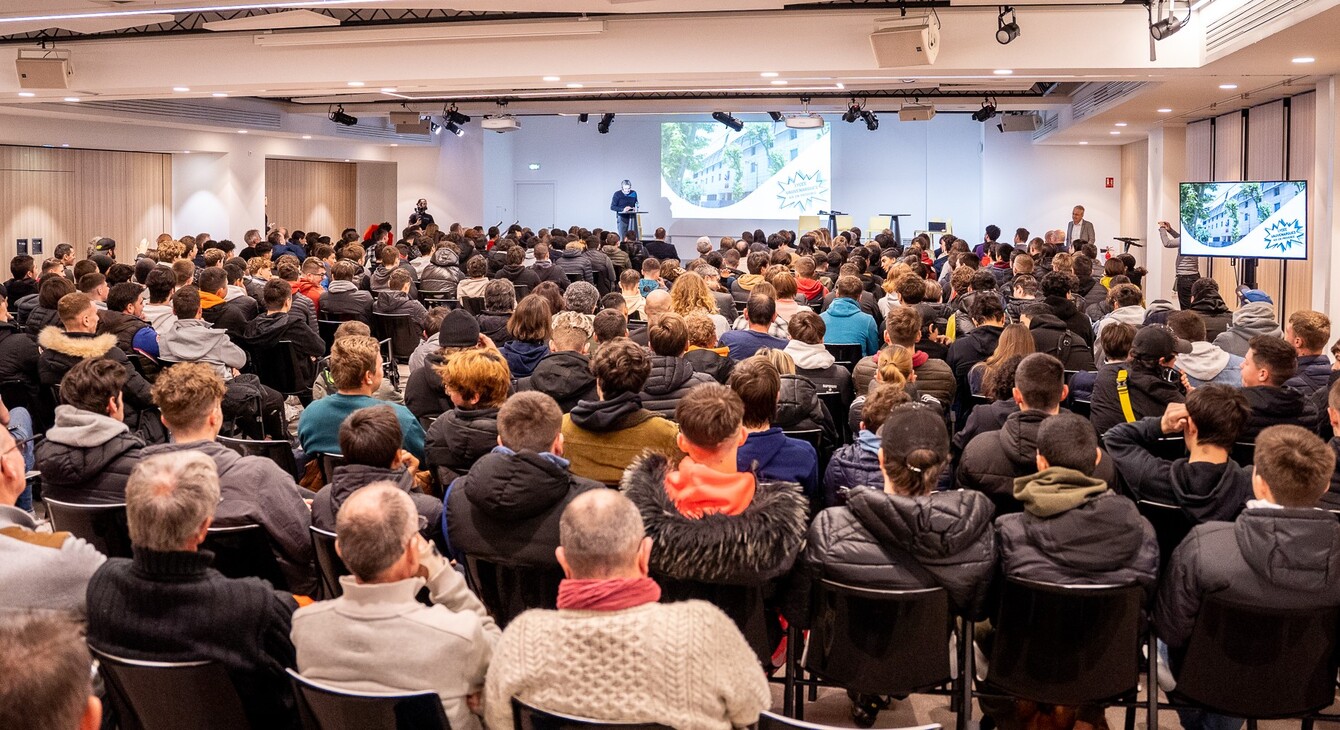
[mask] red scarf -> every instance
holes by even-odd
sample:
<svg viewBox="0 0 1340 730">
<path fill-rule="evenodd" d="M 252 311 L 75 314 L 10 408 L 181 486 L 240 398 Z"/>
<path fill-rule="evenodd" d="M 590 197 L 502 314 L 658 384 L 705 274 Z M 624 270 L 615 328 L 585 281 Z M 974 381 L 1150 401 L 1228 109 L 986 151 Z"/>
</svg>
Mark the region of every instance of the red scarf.
<svg viewBox="0 0 1340 730">
<path fill-rule="evenodd" d="M 649 577 L 618 579 L 565 579 L 561 581 L 557 599 L 557 609 L 617 611 L 659 601 L 661 594 L 660 586 Z"/>
</svg>

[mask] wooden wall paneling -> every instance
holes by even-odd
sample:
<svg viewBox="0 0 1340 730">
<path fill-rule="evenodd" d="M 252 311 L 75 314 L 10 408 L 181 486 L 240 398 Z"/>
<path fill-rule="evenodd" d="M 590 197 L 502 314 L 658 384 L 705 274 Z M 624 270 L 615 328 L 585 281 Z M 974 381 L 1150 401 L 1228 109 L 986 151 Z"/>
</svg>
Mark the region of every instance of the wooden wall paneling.
<svg viewBox="0 0 1340 730">
<path fill-rule="evenodd" d="M 1213 181 L 1241 181 L 1244 175 L 1243 164 L 1244 126 L 1241 111 L 1237 111 L 1214 118 Z M 1210 275 L 1219 283 L 1221 292 L 1233 292 L 1237 284 L 1237 269 L 1232 266 L 1229 259 L 1216 258 L 1210 260 Z"/>
<path fill-rule="evenodd" d="M 1209 181 L 1213 180 L 1213 125 L 1209 119 L 1187 124 L 1186 137 L 1186 182 Z M 1207 259 L 1201 259 L 1198 263 L 1202 275 L 1207 275 L 1210 267 Z M 1180 220 L 1176 229 L 1181 230 Z"/>
<path fill-rule="evenodd" d="M 1247 166 L 1244 179 L 1262 181 L 1282 179 L 1285 173 L 1285 115 L 1284 102 L 1280 100 L 1249 109 L 1245 150 Z M 1277 306 L 1277 311 L 1282 311 L 1282 287 L 1283 265 L 1279 260 L 1261 259 L 1256 270 L 1258 287 L 1270 295 Z"/>
<path fill-rule="evenodd" d="M 266 181 L 267 213 L 272 224 L 282 226 L 291 230 L 318 231 L 335 239 L 343 228 L 356 225 L 357 180 L 356 165 L 349 163 L 338 163 L 280 159 L 266 159 Z"/>
<path fill-rule="evenodd" d="M 1316 93 L 1309 93 L 1290 98 L 1288 162 L 1284 176 L 1291 180 L 1306 180 L 1309 184 L 1309 195 L 1316 194 L 1311 188 L 1315 150 L 1315 137 Z M 1280 316 L 1287 318 L 1288 314 L 1301 309 L 1310 309 L 1312 305 L 1313 252 L 1310 247 L 1308 260 L 1285 262 L 1285 289 Z M 1315 211 L 1309 198 L 1309 218 L 1316 220 Z"/>
</svg>

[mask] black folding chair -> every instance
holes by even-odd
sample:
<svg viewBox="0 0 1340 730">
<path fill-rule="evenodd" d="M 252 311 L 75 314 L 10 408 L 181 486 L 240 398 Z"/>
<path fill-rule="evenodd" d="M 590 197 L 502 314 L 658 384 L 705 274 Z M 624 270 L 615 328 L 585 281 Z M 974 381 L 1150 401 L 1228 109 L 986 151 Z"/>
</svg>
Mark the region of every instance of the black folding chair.
<svg viewBox="0 0 1340 730">
<path fill-rule="evenodd" d="M 584 280 L 584 276 L 579 272 L 565 272 L 567 278 L 570 283 L 573 283 Z"/>
<path fill-rule="evenodd" d="M 484 307 L 484 301 L 483 297 L 460 297 L 460 306 L 468 312 L 476 317 L 483 313 Z"/>
<path fill-rule="evenodd" d="M 959 673 L 951 673 L 950 640 L 956 620 L 950 611 L 947 593 L 942 587 L 901 590 L 858 587 L 824 579 L 815 584 L 810 603 L 811 626 L 807 645 L 799 630 L 792 631 L 788 647 L 788 685 L 784 694 L 784 706 L 794 707 L 794 717 L 804 718 L 804 693 L 796 687 L 835 686 L 859 693 L 901 696 L 941 689 L 934 694 L 953 694 L 960 728 L 966 727 L 971 715 L 971 630 L 964 629 L 970 640 L 960 643 Z"/>
<path fill-rule="evenodd" d="M 810 443 L 814 447 L 817 455 L 822 453 L 822 431 L 819 429 L 805 429 L 806 430 L 783 431 L 784 435 Z"/>
<path fill-rule="evenodd" d="M 329 353 L 333 344 L 335 333 L 338 328 L 344 322 L 339 320 L 317 319 L 319 335 L 325 344 L 326 353 Z"/>
<path fill-rule="evenodd" d="M 848 443 L 855 437 L 848 433 L 847 425 L 849 410 L 849 402 L 843 399 L 842 394 L 836 390 L 819 390 L 817 394 L 819 399 L 831 416 L 838 432 L 840 443 Z"/>
<path fill-rule="evenodd" d="M 44 498 L 44 503 L 54 531 L 65 531 L 86 541 L 107 557 L 132 557 L 133 553 L 129 533 L 125 504 L 75 504 Z"/>
<path fill-rule="evenodd" d="M 214 553 L 212 567 L 229 578 L 257 577 L 267 580 L 278 590 L 288 590 L 288 584 L 280 569 L 267 535 L 259 524 L 232 526 L 210 527 L 200 548 Z"/>
<path fill-rule="evenodd" d="M 766 582 L 746 585 L 718 584 L 672 578 L 662 575 L 653 575 L 662 590 L 661 602 L 672 602 L 688 600 L 702 600 L 713 604 L 733 620 L 763 666 L 771 668 L 772 654 L 782 635 L 779 628 L 773 626 L 775 611 L 770 612 L 764 603 L 765 594 L 772 586 Z"/>
<path fill-rule="evenodd" d="M 855 364 L 863 358 L 863 349 L 861 344 L 831 344 L 825 343 L 825 347 L 828 352 L 834 356 L 836 363 L 845 367 L 850 371 L 854 370 Z"/>
<path fill-rule="evenodd" d="M 1146 642 L 1142 632 L 1146 595 L 1143 587 L 1136 585 L 1063 585 L 1007 578 L 1002 587 L 984 692 L 977 693 L 982 697 L 1005 695 L 1046 704 L 1072 706 L 1086 705 L 1125 706 L 1127 730 L 1133 729 L 1139 688 L 1140 656 L 1147 643 L 1153 655 L 1152 640 Z M 1149 728 L 1157 728 L 1157 686 L 1151 678 L 1145 706 Z"/>
<path fill-rule="evenodd" d="M 1177 683 L 1166 707 L 1192 707 L 1228 716 L 1246 718 L 1253 730 L 1258 719 L 1291 718 L 1303 717 L 1303 728 L 1311 728 L 1313 718 L 1304 716 L 1319 712 L 1334 703 L 1336 690 L 1337 620 L 1340 616 L 1340 607 L 1333 606 L 1311 609 L 1276 609 L 1239 603 L 1211 593 L 1203 602 L 1185 650 L 1169 652 Z"/>
<path fill-rule="evenodd" d="M 1139 512 L 1153 527 L 1159 546 L 1160 556 L 1160 575 L 1167 565 L 1173 553 L 1196 524 L 1179 506 L 1147 500 L 1139 500 L 1136 504 Z"/>
<path fill-rule="evenodd" d="M 516 698 L 511 698 L 515 730 L 669 730 L 669 726 L 652 723 L 618 723 L 582 718 L 541 710 L 525 703 Z"/>
<path fill-rule="evenodd" d="M 529 293 L 530 289 L 529 285 L 521 284 L 514 284 L 515 299 L 519 301 Z"/>
<path fill-rule="evenodd" d="M 342 596 L 342 588 L 338 578 L 351 574 L 338 554 L 335 546 L 336 534 L 316 527 L 309 527 L 316 560 L 323 598 L 328 600 Z"/>
<path fill-rule="evenodd" d="M 430 291 L 418 290 L 419 298 L 426 308 L 430 309 L 436 306 L 444 306 L 450 309 L 456 309 L 459 305 L 455 298 L 442 291 Z"/>
<path fill-rule="evenodd" d="M 438 694 L 431 691 L 400 693 L 363 692 L 335 688 L 304 677 L 290 667 L 288 671 L 293 686 L 302 727 L 306 730 L 451 730 Z"/>
<path fill-rule="evenodd" d="M 379 313 L 374 313 L 374 321 L 379 338 L 390 339 L 392 350 L 392 359 L 396 362 L 407 362 L 414 351 L 423 340 L 422 335 L 422 327 L 416 323 L 411 315 L 395 315 Z"/>
<path fill-rule="evenodd" d="M 263 384 L 277 391 L 286 397 L 295 396 L 310 398 L 311 382 L 300 382 L 299 373 L 309 370 L 299 362 L 291 341 L 283 340 L 270 347 L 259 347 L 252 350 L 250 354 L 255 372 Z"/>
<path fill-rule="evenodd" d="M 790 718 L 770 712 L 765 711 L 760 714 L 756 729 L 761 730 L 836 730 L 836 726 L 823 725 Z M 906 727 L 898 730 L 942 730 L 942 725 L 938 723 Z"/>
<path fill-rule="evenodd" d="M 310 457 L 317 459 L 320 473 L 325 484 L 329 484 L 333 477 L 334 470 L 345 463 L 344 457 L 340 454 L 314 453 Z"/>
<path fill-rule="evenodd" d="M 468 556 L 465 562 L 467 581 L 502 629 L 524 610 L 532 608 L 556 609 L 558 586 L 565 576 L 559 567 L 510 566 Z"/>
<path fill-rule="evenodd" d="M 285 440 L 258 440 L 235 438 L 220 436 L 216 438 L 218 443 L 244 456 L 257 456 L 269 459 L 296 479 L 299 475 L 291 444 Z"/>
<path fill-rule="evenodd" d="M 232 730 L 251 727 L 238 692 L 221 664 L 211 661 L 171 662 L 134 660 L 115 656 L 89 646 L 97 661 L 112 705 L 122 730 L 175 730 L 179 728 L 198 730 Z"/>
</svg>

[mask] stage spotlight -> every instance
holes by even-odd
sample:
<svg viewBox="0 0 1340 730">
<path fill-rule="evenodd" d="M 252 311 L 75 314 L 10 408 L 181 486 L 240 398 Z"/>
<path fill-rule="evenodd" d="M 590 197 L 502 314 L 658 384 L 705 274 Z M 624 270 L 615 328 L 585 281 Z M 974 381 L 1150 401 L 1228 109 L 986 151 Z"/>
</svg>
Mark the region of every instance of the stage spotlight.
<svg viewBox="0 0 1340 730">
<path fill-rule="evenodd" d="M 601 117 L 597 125 L 598 132 L 601 134 L 606 134 L 609 132 L 610 126 L 615 117 L 615 113 L 604 113 Z"/>
<path fill-rule="evenodd" d="M 447 131 L 459 137 L 464 135 L 464 130 L 454 121 L 447 120 L 444 126 Z"/>
<path fill-rule="evenodd" d="M 767 113 L 773 122 L 780 122 L 784 121 L 784 116 L 781 112 L 775 111 L 771 111 Z"/>
<path fill-rule="evenodd" d="M 467 124 L 471 121 L 471 117 L 459 112 L 455 106 L 448 109 L 446 114 L 447 120 L 459 126 Z"/>
<path fill-rule="evenodd" d="M 1170 16 L 1150 25 L 1150 33 L 1153 38 L 1160 41 L 1169 37 L 1181 30 L 1184 26 L 1183 20 L 1171 14 Z"/>
<path fill-rule="evenodd" d="M 873 112 L 866 110 L 861 110 L 860 115 L 866 126 L 869 131 L 874 131 L 878 129 L 879 125 L 878 119 Z"/>
<path fill-rule="evenodd" d="M 431 133 L 435 135 L 440 135 L 442 131 L 442 126 L 435 122 L 430 121 L 429 126 Z"/>
<path fill-rule="evenodd" d="M 842 120 L 847 123 L 854 123 L 860 116 L 863 108 L 853 99 L 849 104 L 849 109 L 842 115 Z"/>
<path fill-rule="evenodd" d="M 589 120 L 589 113 L 580 113 L 578 116 L 579 123 L 587 123 Z"/>
<path fill-rule="evenodd" d="M 338 123 L 347 126 L 355 126 L 358 122 L 358 118 L 348 114 L 344 110 L 342 104 L 334 111 L 329 116 L 330 121 Z"/>
<path fill-rule="evenodd" d="M 1015 40 L 1020 34 L 1020 28 L 1016 21 L 1014 8 L 1010 6 L 1001 6 L 1000 12 L 998 18 L 998 30 L 996 34 L 996 39 L 1000 44 L 1005 45 Z M 1010 16 L 1008 22 L 1006 20 L 1006 15 Z"/>
<path fill-rule="evenodd" d="M 741 121 L 735 118 L 727 112 L 712 112 L 712 118 L 718 122 L 737 132 L 742 131 L 744 125 Z"/>
<path fill-rule="evenodd" d="M 995 117 L 997 112 L 997 108 L 990 100 L 984 99 L 980 109 L 972 114 L 972 120 L 983 123 Z"/>
</svg>

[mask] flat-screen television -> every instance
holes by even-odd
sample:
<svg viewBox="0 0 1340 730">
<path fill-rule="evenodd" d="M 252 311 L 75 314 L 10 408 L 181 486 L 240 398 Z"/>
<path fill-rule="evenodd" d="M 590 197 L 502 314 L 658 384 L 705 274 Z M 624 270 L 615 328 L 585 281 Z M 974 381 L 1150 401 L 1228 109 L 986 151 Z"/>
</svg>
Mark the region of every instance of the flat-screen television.
<svg viewBox="0 0 1340 730">
<path fill-rule="evenodd" d="M 1287 259 L 1307 259 L 1307 190 L 1305 181 L 1251 181 L 1247 182 L 1184 182 L 1180 184 L 1180 253 L 1194 256 Z"/>
</svg>

